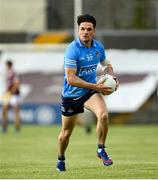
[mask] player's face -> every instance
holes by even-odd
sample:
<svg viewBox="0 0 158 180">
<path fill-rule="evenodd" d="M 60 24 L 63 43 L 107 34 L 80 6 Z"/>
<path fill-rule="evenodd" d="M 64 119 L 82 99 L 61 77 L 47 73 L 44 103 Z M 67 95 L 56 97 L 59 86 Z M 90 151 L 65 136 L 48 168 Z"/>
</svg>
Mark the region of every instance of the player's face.
<svg viewBox="0 0 158 180">
<path fill-rule="evenodd" d="M 6 68 L 8 72 L 11 68 L 11 66 L 10 66 L 7 64 L 6 63 Z"/>
<path fill-rule="evenodd" d="M 79 37 L 80 39 L 84 44 L 89 46 L 90 45 L 91 45 L 92 38 L 94 37 L 95 33 L 95 29 L 92 23 L 88 22 L 82 22 L 79 26 Z"/>
</svg>

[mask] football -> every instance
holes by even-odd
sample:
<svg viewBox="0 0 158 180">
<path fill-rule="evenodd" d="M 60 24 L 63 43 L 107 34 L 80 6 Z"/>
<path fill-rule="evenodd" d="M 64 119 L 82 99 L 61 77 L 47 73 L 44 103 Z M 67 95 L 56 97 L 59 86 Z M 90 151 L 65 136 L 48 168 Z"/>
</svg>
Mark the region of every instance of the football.
<svg viewBox="0 0 158 180">
<path fill-rule="evenodd" d="M 112 88 L 111 93 L 113 93 L 115 91 L 116 87 L 116 82 L 112 76 L 108 74 L 104 74 L 106 75 L 101 76 L 100 80 L 98 81 L 102 83 L 107 87 L 108 87 Z"/>
</svg>

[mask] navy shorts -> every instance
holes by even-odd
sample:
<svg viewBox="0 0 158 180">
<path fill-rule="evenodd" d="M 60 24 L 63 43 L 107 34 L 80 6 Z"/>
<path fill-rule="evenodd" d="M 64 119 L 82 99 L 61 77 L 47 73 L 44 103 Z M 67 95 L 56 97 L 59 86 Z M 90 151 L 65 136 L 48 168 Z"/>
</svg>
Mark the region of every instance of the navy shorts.
<svg viewBox="0 0 158 180">
<path fill-rule="evenodd" d="M 84 104 L 93 94 L 98 93 L 98 92 L 94 90 L 90 90 L 89 93 L 86 94 L 82 96 L 74 98 L 67 98 L 62 96 L 62 108 L 61 106 L 62 115 L 67 116 L 71 116 L 79 113 L 83 113 L 84 111 Z"/>
</svg>

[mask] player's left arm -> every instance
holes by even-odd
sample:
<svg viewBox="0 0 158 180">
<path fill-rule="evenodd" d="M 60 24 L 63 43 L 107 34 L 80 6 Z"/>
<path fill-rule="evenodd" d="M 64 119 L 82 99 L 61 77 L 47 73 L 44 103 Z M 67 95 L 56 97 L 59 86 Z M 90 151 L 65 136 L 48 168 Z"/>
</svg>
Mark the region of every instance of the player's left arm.
<svg viewBox="0 0 158 180">
<path fill-rule="evenodd" d="M 104 60 L 99 63 L 102 65 L 102 70 L 104 74 L 108 74 L 112 75 L 117 84 L 116 89 L 117 90 L 119 83 L 119 81 L 115 74 L 114 75 L 113 67 L 110 61 L 108 60 Z"/>
</svg>

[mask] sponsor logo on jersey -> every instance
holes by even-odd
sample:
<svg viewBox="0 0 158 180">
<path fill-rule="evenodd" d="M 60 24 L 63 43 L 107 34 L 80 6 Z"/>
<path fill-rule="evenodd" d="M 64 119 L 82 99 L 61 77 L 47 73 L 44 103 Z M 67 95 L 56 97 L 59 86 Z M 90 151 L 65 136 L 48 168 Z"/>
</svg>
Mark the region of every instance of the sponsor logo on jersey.
<svg viewBox="0 0 158 180">
<path fill-rule="evenodd" d="M 93 64 L 95 65 L 87 66 L 83 66 L 81 67 L 79 72 L 79 76 L 91 74 L 95 72 L 96 70 L 97 64 Z"/>
</svg>

